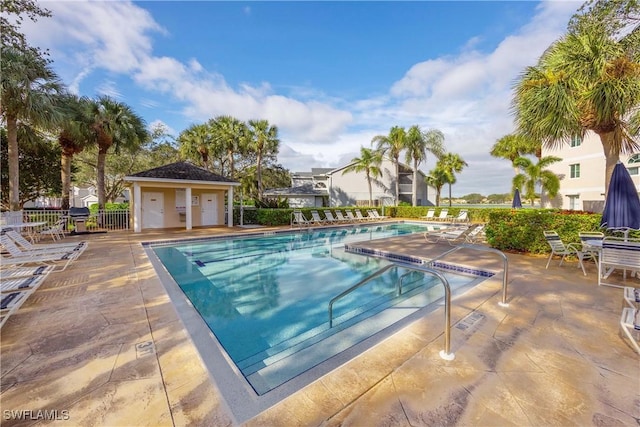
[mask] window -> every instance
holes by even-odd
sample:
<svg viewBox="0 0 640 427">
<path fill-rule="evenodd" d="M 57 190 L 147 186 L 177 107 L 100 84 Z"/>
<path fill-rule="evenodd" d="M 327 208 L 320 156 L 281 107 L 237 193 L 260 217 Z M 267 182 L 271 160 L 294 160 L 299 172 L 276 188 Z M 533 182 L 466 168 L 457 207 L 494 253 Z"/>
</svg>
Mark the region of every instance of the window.
<svg viewBox="0 0 640 427">
<path fill-rule="evenodd" d="M 630 175 L 639 175 L 639 172 L 640 168 L 638 167 L 632 167 L 627 169 Z"/>
<path fill-rule="evenodd" d="M 570 147 L 576 147 L 580 146 L 582 142 L 582 138 L 579 136 L 573 136 L 571 139 Z"/>
<path fill-rule="evenodd" d="M 569 209 L 572 210 L 579 210 L 578 207 L 579 195 L 570 195 L 568 196 L 569 200 Z"/>
<path fill-rule="evenodd" d="M 628 159 L 627 163 L 630 164 L 636 164 L 640 163 L 640 154 L 634 154 Z"/>
<path fill-rule="evenodd" d="M 574 164 L 570 165 L 570 177 L 573 178 L 580 178 L 580 164 Z"/>
</svg>

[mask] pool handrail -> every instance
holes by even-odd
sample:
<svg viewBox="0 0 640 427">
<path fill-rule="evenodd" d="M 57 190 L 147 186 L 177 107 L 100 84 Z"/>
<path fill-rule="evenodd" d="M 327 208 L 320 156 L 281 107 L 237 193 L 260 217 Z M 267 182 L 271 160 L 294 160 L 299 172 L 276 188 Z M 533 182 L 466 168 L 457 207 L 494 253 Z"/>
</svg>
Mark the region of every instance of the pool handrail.
<svg viewBox="0 0 640 427">
<path fill-rule="evenodd" d="M 451 315 L 450 311 L 451 299 L 451 292 L 448 280 L 440 273 L 429 267 L 415 266 L 407 264 L 392 263 L 385 266 L 368 276 L 330 300 L 328 307 L 329 321 L 329 328 L 333 328 L 333 304 L 340 299 L 392 268 L 403 268 L 424 273 L 429 273 L 437 277 L 443 284 L 445 291 L 445 304 L 444 308 L 445 314 L 445 326 L 444 335 L 445 341 L 444 350 L 439 351 L 442 359 L 449 360 L 453 360 L 456 356 L 450 350 L 450 343 Z M 401 293 L 402 280 L 406 274 L 399 278 L 396 285 L 398 295 Z"/>
</svg>

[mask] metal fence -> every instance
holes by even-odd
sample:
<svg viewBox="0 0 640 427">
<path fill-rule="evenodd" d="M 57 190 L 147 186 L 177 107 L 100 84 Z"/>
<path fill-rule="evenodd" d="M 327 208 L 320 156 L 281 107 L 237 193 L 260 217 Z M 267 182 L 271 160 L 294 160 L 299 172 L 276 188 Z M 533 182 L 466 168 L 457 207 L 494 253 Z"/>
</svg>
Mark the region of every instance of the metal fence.
<svg viewBox="0 0 640 427">
<path fill-rule="evenodd" d="M 100 210 L 96 212 L 92 212 L 84 222 L 84 226 L 87 231 L 116 230 L 126 230 L 130 229 L 130 212 L 125 208 L 120 210 Z M 48 226 L 53 226 L 59 219 L 65 219 L 65 231 L 73 231 L 76 227 L 76 222 L 74 218 L 70 216 L 68 210 L 52 209 L 24 209 L 21 216 L 24 222 L 46 222 Z M 2 216 L 16 216 L 15 212 L 12 213 L 6 212 Z"/>
</svg>

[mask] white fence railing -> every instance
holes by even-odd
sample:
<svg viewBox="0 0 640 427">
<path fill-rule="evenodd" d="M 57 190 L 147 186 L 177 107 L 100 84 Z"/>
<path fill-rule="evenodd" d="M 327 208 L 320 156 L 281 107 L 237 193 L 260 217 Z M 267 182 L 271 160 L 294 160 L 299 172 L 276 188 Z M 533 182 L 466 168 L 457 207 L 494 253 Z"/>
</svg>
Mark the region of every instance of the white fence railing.
<svg viewBox="0 0 640 427">
<path fill-rule="evenodd" d="M 5 224 L 15 224 L 21 222 L 45 222 L 50 226 L 54 225 L 59 219 L 66 218 L 65 231 L 73 231 L 76 227 L 74 218 L 70 216 L 68 210 L 52 209 L 24 209 L 26 210 L 15 212 L 3 212 L 0 216 L 0 223 Z M 91 213 L 84 223 L 84 227 L 89 231 L 106 230 L 126 230 L 130 229 L 130 213 L 126 208 L 121 210 L 101 210 Z"/>
</svg>

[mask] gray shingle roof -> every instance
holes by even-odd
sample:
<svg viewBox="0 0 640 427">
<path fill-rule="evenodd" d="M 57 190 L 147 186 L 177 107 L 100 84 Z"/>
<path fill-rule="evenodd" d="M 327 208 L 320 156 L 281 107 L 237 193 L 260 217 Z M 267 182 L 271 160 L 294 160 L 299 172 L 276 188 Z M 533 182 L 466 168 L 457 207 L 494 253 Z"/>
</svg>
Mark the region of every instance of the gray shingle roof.
<svg viewBox="0 0 640 427">
<path fill-rule="evenodd" d="M 282 188 L 274 188 L 265 190 L 264 194 L 269 196 L 300 195 L 317 195 L 322 196 L 328 194 L 326 189 L 314 189 L 312 184 L 307 184 L 300 186 L 296 187 Z"/>
<path fill-rule="evenodd" d="M 220 182 L 237 183 L 237 181 L 212 173 L 204 169 L 187 162 L 177 162 L 166 165 L 129 175 L 132 177 L 182 180 L 201 181 Z"/>
</svg>

